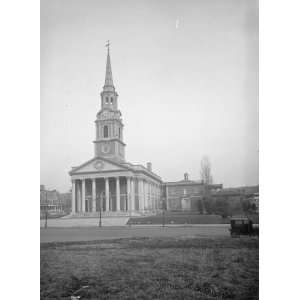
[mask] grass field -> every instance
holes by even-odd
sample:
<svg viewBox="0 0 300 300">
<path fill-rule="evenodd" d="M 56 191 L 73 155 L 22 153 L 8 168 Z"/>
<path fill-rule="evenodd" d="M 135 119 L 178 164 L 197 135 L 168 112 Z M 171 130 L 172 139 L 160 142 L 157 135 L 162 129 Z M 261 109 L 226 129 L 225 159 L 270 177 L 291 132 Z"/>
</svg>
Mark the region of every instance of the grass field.
<svg viewBox="0 0 300 300">
<path fill-rule="evenodd" d="M 160 213 L 160 214 L 148 216 L 138 217 L 133 217 L 128 220 L 127 224 L 163 224 L 161 223 L 170 224 L 230 224 L 230 217 L 224 218 L 219 215 L 206 215 L 200 214 L 196 212 L 166 212 L 164 215 Z M 259 222 L 258 214 L 254 214 L 249 216 L 252 220 L 254 224 L 258 224 Z"/>
<path fill-rule="evenodd" d="M 162 224 L 163 222 L 166 224 L 224 224 L 229 223 L 229 219 L 224 219 L 218 215 L 202 215 L 198 214 L 176 213 L 168 213 L 163 216 L 162 214 L 143 217 L 134 217 L 130 218 L 127 224 Z"/>
<path fill-rule="evenodd" d="M 41 244 L 41 299 L 70 299 L 71 295 L 77 294 L 83 299 L 240 299 L 258 299 L 258 238 L 236 238 L 222 237 L 209 238 L 157 237 L 155 238 L 137 238 L 95 241 Z"/>
</svg>

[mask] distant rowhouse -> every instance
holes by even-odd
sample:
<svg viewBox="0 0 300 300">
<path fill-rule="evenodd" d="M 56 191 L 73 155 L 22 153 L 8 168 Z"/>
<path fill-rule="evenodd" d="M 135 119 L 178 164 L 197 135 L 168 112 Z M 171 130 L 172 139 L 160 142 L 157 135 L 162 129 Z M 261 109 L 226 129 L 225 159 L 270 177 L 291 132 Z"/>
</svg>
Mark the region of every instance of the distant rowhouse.
<svg viewBox="0 0 300 300">
<path fill-rule="evenodd" d="M 50 213 L 69 213 L 71 210 L 71 192 L 65 193 L 60 193 L 56 190 L 47 190 L 44 185 L 40 185 L 40 212 L 43 213 L 47 211 Z"/>
<path fill-rule="evenodd" d="M 62 212 L 63 210 L 63 206 L 60 199 L 59 194 L 59 192 L 55 190 L 46 190 L 45 186 L 44 185 L 40 185 L 40 209 L 41 213 L 46 212 L 44 211 L 53 212 Z"/>
</svg>

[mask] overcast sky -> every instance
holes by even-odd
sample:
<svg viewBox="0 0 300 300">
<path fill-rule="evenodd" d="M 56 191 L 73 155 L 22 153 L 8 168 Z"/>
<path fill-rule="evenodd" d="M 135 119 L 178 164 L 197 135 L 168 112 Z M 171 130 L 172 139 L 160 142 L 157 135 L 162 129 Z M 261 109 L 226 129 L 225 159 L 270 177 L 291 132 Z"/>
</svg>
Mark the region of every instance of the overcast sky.
<svg viewBox="0 0 300 300">
<path fill-rule="evenodd" d="M 79 165 L 94 157 L 95 119 L 100 107 L 100 93 L 104 82 L 106 55 L 105 43 L 109 39 L 111 43 L 111 60 L 114 83 L 119 96 L 119 107 L 123 116 L 126 161 L 143 164 L 151 160 L 155 172 L 165 181 L 183 180 L 183 173 L 188 172 L 192 180 L 200 180 L 200 162 L 203 155 L 208 155 L 211 161 L 214 183 L 223 183 L 224 187 L 258 184 L 258 1 L 254 0 L 162 0 L 105 0 L 41 0 L 41 184 L 64 193 L 72 186 L 68 173 L 72 166 Z"/>
</svg>

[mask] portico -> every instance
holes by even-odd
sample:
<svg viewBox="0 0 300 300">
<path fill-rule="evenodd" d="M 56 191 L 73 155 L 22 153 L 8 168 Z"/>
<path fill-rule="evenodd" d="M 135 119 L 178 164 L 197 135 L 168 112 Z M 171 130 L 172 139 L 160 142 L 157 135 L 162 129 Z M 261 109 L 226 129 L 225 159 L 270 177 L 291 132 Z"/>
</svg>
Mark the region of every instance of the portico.
<svg viewBox="0 0 300 300">
<path fill-rule="evenodd" d="M 99 212 L 101 206 L 102 212 L 128 212 L 132 211 L 149 212 L 157 210 L 156 204 L 157 200 L 154 191 L 159 188 L 158 185 L 146 179 L 130 176 L 116 176 L 98 177 L 100 176 L 90 177 L 87 176 L 83 178 L 72 179 L 72 213 Z M 152 193 L 148 188 L 153 186 Z M 138 202 L 133 200 L 138 199 Z"/>
<path fill-rule="evenodd" d="M 78 167 L 74 168 L 70 173 L 72 181 L 72 213 L 92 213 L 99 212 L 101 207 L 101 212 L 121 212 L 125 213 L 136 212 L 146 213 L 154 212 L 159 209 L 160 187 L 161 179 L 150 170 L 140 165 L 135 165 L 128 163 L 117 162 L 101 157 L 97 157 Z"/>
</svg>

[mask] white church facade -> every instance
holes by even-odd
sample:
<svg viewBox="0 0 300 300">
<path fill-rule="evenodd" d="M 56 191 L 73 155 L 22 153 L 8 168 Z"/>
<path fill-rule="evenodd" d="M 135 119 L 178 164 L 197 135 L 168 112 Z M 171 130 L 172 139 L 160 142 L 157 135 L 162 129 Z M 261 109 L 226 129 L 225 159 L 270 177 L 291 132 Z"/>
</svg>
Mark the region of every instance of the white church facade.
<svg viewBox="0 0 300 300">
<path fill-rule="evenodd" d="M 72 215 L 89 215 L 98 214 L 100 207 L 103 212 L 108 215 L 127 215 L 135 212 L 140 213 L 155 212 L 160 209 L 161 205 L 160 201 L 161 195 L 162 180 L 158 175 L 153 172 L 151 163 L 147 163 L 147 167 L 126 162 L 125 157 L 125 149 L 126 145 L 123 140 L 123 124 L 120 111 L 118 108 L 118 95 L 114 87 L 110 60 L 109 45 L 108 49 L 106 67 L 105 82 L 101 94 L 101 109 L 97 114 L 95 123 L 96 129 L 96 134 L 94 142 L 94 157 L 88 161 L 72 169 L 69 173 L 72 181 Z"/>
</svg>

